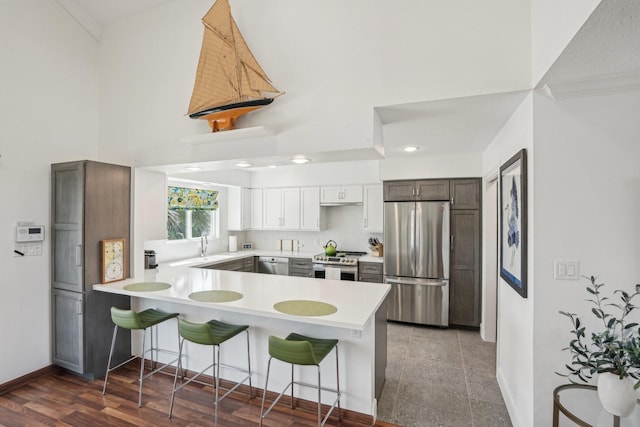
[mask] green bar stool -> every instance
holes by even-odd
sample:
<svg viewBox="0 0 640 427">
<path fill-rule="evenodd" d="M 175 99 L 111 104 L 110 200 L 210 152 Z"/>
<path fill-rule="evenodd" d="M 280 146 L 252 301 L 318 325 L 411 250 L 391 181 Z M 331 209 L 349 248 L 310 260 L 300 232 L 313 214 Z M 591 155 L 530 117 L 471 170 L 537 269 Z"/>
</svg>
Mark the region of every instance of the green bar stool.
<svg viewBox="0 0 640 427">
<path fill-rule="evenodd" d="M 181 318 L 177 321 L 179 325 L 179 333 L 181 337 L 179 349 L 179 367 L 182 368 L 181 362 L 185 340 L 202 345 L 213 346 L 213 363 L 205 368 L 195 375 L 189 378 L 179 386 L 177 386 L 178 371 L 176 370 L 169 412 L 169 417 L 171 419 L 174 402 L 175 393 L 190 383 L 194 382 L 205 385 L 213 386 L 215 390 L 214 417 L 214 423 L 217 425 L 219 403 L 248 380 L 250 400 L 253 396 L 251 377 L 250 353 L 248 325 L 234 325 L 211 319 L 208 323 L 193 323 Z M 247 369 L 228 365 L 220 363 L 220 345 L 244 331 L 246 332 L 247 344 Z M 245 378 L 226 391 L 223 396 L 219 397 L 220 381 L 220 367 L 248 374 Z M 213 384 L 195 380 L 210 368 L 213 368 Z"/>
<path fill-rule="evenodd" d="M 262 426 L 263 419 L 267 416 L 289 387 L 291 387 L 291 408 L 294 408 L 293 384 L 318 389 L 318 426 L 321 427 L 325 424 L 337 404 L 339 422 L 341 422 L 340 403 L 341 394 L 339 384 L 338 353 L 338 340 L 328 339 L 317 339 L 297 334 L 291 333 L 284 339 L 273 336 L 269 336 L 269 358 L 265 384 L 262 400 L 259 426 Z M 264 413 L 264 410 L 270 367 L 273 358 L 291 364 L 291 381 Z M 320 363 L 335 347 L 336 358 L 336 389 L 325 388 L 321 386 Z M 318 380 L 317 385 L 294 381 L 294 365 L 316 365 Z M 324 418 L 321 417 L 321 390 L 336 393 L 336 398 Z"/>
<path fill-rule="evenodd" d="M 179 360 L 177 358 L 167 363 L 156 369 L 156 362 L 159 353 L 166 353 L 178 355 L 178 352 L 158 348 L 154 341 L 153 327 L 155 326 L 157 331 L 157 325 L 167 320 L 174 318 L 178 318 L 179 313 L 169 313 L 154 309 L 149 309 L 139 312 L 111 307 L 111 317 L 114 324 L 114 328 L 111 346 L 103 388 L 103 396 L 106 392 L 109 374 L 112 371 L 128 363 L 137 357 L 141 358 L 139 385 L 139 397 L 138 406 L 142 407 L 142 388 L 144 379 L 166 368 Z M 139 355 L 135 355 L 114 367 L 111 367 L 111 362 L 117 335 L 118 327 L 131 330 L 143 330 L 143 334 L 142 351 Z M 152 363 L 151 371 L 144 376 L 145 354 L 150 352 L 150 359 Z M 146 333 L 148 328 L 151 331 L 150 348 L 145 350 Z"/>
</svg>

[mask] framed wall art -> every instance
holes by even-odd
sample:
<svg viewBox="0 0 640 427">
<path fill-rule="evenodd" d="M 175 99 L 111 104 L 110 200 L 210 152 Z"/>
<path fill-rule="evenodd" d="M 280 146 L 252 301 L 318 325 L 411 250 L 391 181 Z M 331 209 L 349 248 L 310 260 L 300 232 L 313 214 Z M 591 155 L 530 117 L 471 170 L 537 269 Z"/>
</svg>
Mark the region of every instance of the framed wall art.
<svg viewBox="0 0 640 427">
<path fill-rule="evenodd" d="M 125 239 L 101 240 L 101 256 L 102 260 L 101 265 L 101 283 L 108 283 L 123 280 L 126 278 L 126 243 Z"/>
<path fill-rule="evenodd" d="M 524 298 L 527 298 L 527 171 L 526 150 L 522 149 L 500 167 L 500 207 L 499 211 L 500 223 L 500 276 L 515 290 Z"/>
</svg>

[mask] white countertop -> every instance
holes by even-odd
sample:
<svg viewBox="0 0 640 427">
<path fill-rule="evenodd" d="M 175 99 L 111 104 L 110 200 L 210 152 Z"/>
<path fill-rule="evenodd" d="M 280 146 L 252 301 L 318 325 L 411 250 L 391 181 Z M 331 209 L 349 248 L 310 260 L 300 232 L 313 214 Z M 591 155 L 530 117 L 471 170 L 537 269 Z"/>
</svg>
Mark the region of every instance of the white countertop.
<svg viewBox="0 0 640 427">
<path fill-rule="evenodd" d="M 275 257 L 298 258 L 306 258 L 311 259 L 322 251 L 298 251 L 256 250 L 244 251 L 217 253 L 201 257 L 168 261 L 164 263 L 173 267 L 183 265 L 195 266 L 208 265 L 253 256 L 266 256 Z M 369 254 L 357 258 L 359 262 L 366 262 L 383 263 L 384 257 L 376 257 Z"/>
<path fill-rule="evenodd" d="M 384 258 L 382 257 L 376 257 L 369 254 L 370 255 L 365 255 L 361 257 L 358 258 L 358 261 L 361 262 L 368 262 L 379 263 L 383 263 Z"/>
<path fill-rule="evenodd" d="M 201 258 L 162 263 L 157 269 L 145 271 L 142 275 L 122 281 L 104 285 L 93 285 L 94 290 L 202 307 L 210 307 L 219 310 L 244 313 L 279 319 L 358 330 L 362 330 L 383 302 L 391 287 L 385 284 L 318 279 L 196 268 L 192 267 L 251 256 L 279 256 L 306 257 L 311 255 L 295 251 L 240 251 L 232 253 L 213 255 Z M 288 315 L 277 311 L 273 308 L 274 304 L 284 300 L 312 300 L 328 303 L 337 307 L 337 312 L 330 315 L 313 317 Z M 219 289 L 235 291 L 243 294 L 243 298 L 235 301 L 222 303 L 212 303 L 200 302 L 189 299 L 189 295 L 194 292 Z M 162 291 L 146 292 L 136 292 L 123 289 L 126 285 L 141 282 L 162 282 L 172 284 L 171 288 Z"/>
<path fill-rule="evenodd" d="M 160 266 L 168 266 L 172 267 L 185 266 L 189 266 L 194 267 L 214 264 L 248 257 L 261 256 L 295 258 L 305 258 L 312 259 L 314 255 L 320 253 L 316 251 L 281 251 L 273 250 L 269 251 L 265 250 L 250 250 L 248 251 L 243 251 L 216 253 L 202 257 L 197 257 L 185 259 L 171 260 L 161 263 Z"/>
</svg>

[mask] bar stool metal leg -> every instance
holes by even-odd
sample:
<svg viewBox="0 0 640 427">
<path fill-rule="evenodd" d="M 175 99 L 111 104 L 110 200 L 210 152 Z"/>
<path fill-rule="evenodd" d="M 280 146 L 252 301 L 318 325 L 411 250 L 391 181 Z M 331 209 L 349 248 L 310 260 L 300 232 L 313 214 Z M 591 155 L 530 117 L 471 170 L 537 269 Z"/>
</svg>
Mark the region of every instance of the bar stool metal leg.
<svg viewBox="0 0 640 427">
<path fill-rule="evenodd" d="M 111 365 L 112 357 L 115 345 L 117 334 L 118 326 L 114 324 L 114 330 L 112 336 L 112 340 L 108 361 L 107 369 L 106 371 L 102 394 L 105 395 L 108 378 L 110 370 L 109 368 Z"/>
<path fill-rule="evenodd" d="M 154 345 L 153 327 L 169 319 L 178 317 L 178 313 L 167 313 L 160 310 L 152 309 L 148 309 L 138 313 L 132 310 L 125 310 L 111 307 L 111 316 L 114 323 L 114 329 L 103 389 L 103 395 L 106 394 L 107 385 L 110 372 L 132 361 L 137 357 L 141 358 L 139 382 L 139 393 L 138 406 L 142 407 L 142 388 L 144 379 L 168 367 L 175 362 L 179 364 L 179 359 L 175 359 L 168 362 L 157 368 L 155 366 L 160 352 L 174 354 L 178 354 L 174 351 L 161 349 Z M 119 327 L 131 330 L 141 330 L 143 334 L 142 343 L 142 350 L 140 355 L 133 355 L 116 366 L 111 366 Z M 147 352 L 151 353 L 150 354 L 152 369 L 147 375 L 144 375 L 144 370 Z M 147 333 L 147 329 L 151 329 L 150 334 L 151 346 L 149 350 L 146 350 Z"/>
<path fill-rule="evenodd" d="M 253 390 L 251 380 L 249 333 L 247 325 L 233 325 L 214 320 L 202 324 L 190 322 L 179 318 L 179 332 L 181 337 L 179 353 L 179 367 L 184 379 L 184 370 L 181 363 L 184 349 L 184 341 L 187 340 L 196 344 L 212 346 L 212 357 L 213 363 L 194 375 L 187 378 L 181 385 L 177 384 L 178 369 L 174 375 L 174 381 L 169 412 L 169 418 L 171 418 L 175 399 L 175 393 L 192 382 L 214 387 L 214 424 L 217 425 L 219 404 L 225 398 L 248 380 L 250 400 L 253 396 Z M 221 360 L 221 344 L 234 337 L 244 330 L 247 334 L 247 369 L 223 364 Z M 233 387 L 226 389 L 224 394 L 220 396 L 221 380 L 220 371 L 221 367 L 238 371 L 248 375 L 243 379 L 236 383 Z M 203 382 L 196 379 L 210 369 L 212 367 L 212 382 Z"/>
<path fill-rule="evenodd" d="M 270 369 L 272 358 L 271 356 L 268 360 L 267 373 L 266 371 L 265 385 L 262 398 L 260 414 L 259 427 L 262 427 L 263 419 L 267 416 L 271 409 L 271 408 L 268 409 L 266 413 L 264 413 L 264 409 L 267 391 L 267 387 L 269 379 Z"/>
<path fill-rule="evenodd" d="M 269 357 L 263 395 L 261 405 L 259 426 L 262 426 L 264 420 L 275 406 L 291 387 L 291 407 L 294 408 L 294 394 L 293 390 L 295 385 L 313 388 L 317 389 L 317 426 L 321 427 L 325 425 L 334 409 L 338 405 L 338 422 L 342 422 L 340 403 L 341 392 L 339 387 L 338 354 L 337 344 L 339 340 L 329 339 L 316 339 L 293 333 L 283 339 L 273 336 L 269 337 Z M 269 406 L 265 411 L 266 396 L 268 389 L 271 362 L 274 357 L 283 362 L 291 364 L 291 381 Z M 336 379 L 337 383 L 336 390 L 322 386 L 320 364 L 324 359 L 335 347 L 336 353 Z M 307 366 L 316 366 L 317 372 L 317 385 L 296 381 L 294 375 L 294 365 Z M 335 399 L 323 419 L 322 417 L 322 391 L 335 393 Z"/>
</svg>

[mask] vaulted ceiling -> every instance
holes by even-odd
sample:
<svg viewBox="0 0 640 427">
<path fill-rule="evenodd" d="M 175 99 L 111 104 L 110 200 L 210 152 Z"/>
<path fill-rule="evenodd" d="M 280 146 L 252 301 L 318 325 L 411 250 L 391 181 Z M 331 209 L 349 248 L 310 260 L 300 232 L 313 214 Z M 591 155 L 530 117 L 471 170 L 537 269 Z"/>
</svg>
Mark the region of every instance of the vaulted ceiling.
<svg viewBox="0 0 640 427">
<path fill-rule="evenodd" d="M 631 90 L 640 90 L 640 31 L 640 3 L 636 0 L 606 0 L 600 4 L 538 85 L 557 97 L 589 94 L 593 90 L 607 91 L 613 86 L 623 86 Z M 525 96 L 526 91 L 492 94 L 398 105 L 376 106 L 374 110 L 382 124 L 382 142 L 384 146 L 384 156 L 388 158 L 398 156 L 402 147 L 416 134 L 423 135 L 423 154 L 448 152 L 482 152 L 487 146 Z M 173 0 L 56 0 L 99 40 L 103 27 L 132 15 L 144 12 Z"/>
</svg>

